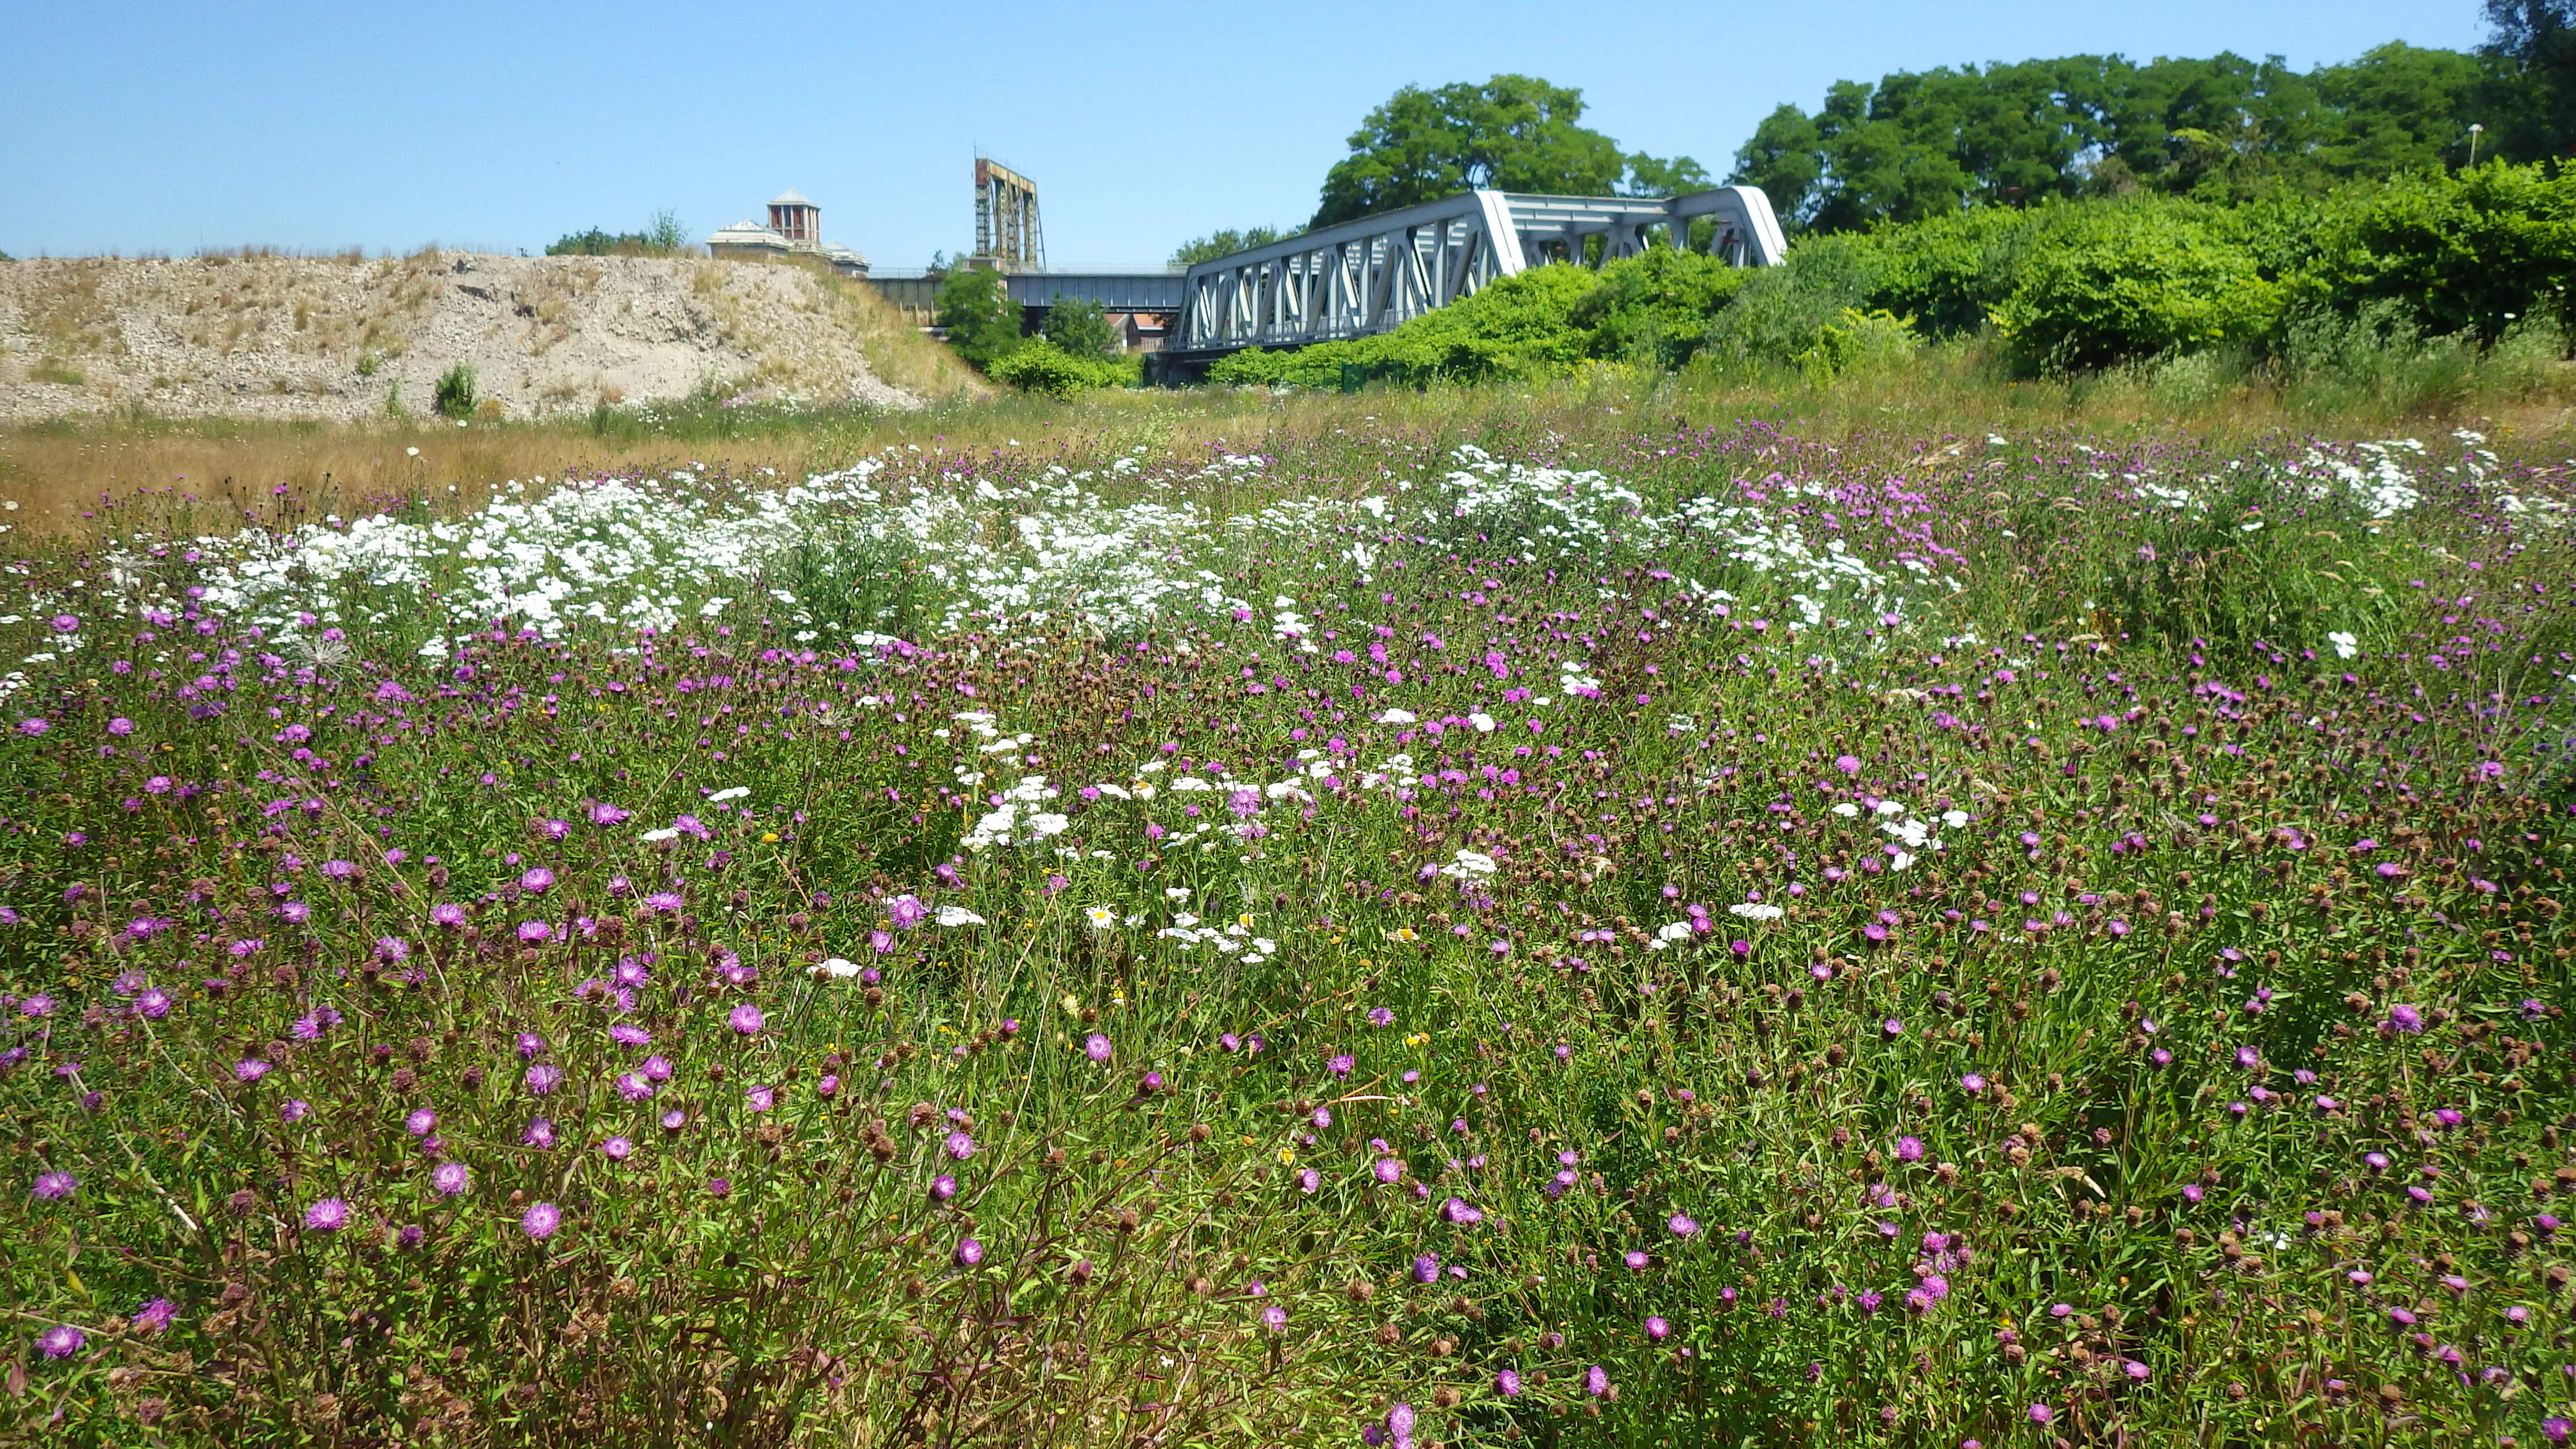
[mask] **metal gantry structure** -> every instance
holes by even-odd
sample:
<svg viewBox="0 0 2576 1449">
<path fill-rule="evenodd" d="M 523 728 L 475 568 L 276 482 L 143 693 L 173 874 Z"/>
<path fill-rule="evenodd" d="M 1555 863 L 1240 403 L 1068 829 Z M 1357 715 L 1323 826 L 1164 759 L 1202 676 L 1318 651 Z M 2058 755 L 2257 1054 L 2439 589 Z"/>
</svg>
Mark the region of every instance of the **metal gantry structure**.
<svg viewBox="0 0 2576 1449">
<path fill-rule="evenodd" d="M 1757 187 L 1729 186 L 1668 199 L 1567 197 L 1479 190 L 1325 228 L 1195 265 L 1184 276 L 1182 316 L 1166 349 L 1182 362 L 1205 362 L 1246 347 L 1291 347 L 1381 333 L 1534 265 L 1562 260 L 1595 266 L 1644 251 L 1654 228 L 1665 228 L 1674 247 L 1690 248 L 1694 222 L 1707 218 L 1709 251 L 1738 266 L 1775 266 L 1785 257 L 1785 240 L 1767 196 Z"/>
<path fill-rule="evenodd" d="M 1045 252 L 1035 183 L 988 158 L 977 156 L 974 166 L 976 194 L 976 260 L 1004 273 L 1044 270 Z"/>
</svg>

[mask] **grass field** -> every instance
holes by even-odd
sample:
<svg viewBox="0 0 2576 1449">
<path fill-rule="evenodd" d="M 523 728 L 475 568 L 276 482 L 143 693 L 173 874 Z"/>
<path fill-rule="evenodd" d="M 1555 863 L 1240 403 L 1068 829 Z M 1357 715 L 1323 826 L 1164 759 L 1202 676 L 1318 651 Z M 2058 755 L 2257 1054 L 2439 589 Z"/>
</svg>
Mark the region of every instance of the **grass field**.
<svg viewBox="0 0 2576 1449">
<path fill-rule="evenodd" d="M 913 417 L 601 419 L 595 432 L 201 433 L 136 422 L 0 439 L 27 503 L 0 621 L 9 792 L 0 825 L 0 1084 L 22 1181 L 0 1196 L 13 1438 L 75 1444 L 1634 1445 L 2547 1444 L 2572 1413 L 2568 855 L 2576 842 L 2576 499 L 2556 419 L 2313 418 L 2249 394 L 2174 413 L 2141 388 L 2003 390 L 1928 373 L 1921 384 L 1734 401 L 1618 376 L 1521 392 L 995 402 Z"/>
</svg>

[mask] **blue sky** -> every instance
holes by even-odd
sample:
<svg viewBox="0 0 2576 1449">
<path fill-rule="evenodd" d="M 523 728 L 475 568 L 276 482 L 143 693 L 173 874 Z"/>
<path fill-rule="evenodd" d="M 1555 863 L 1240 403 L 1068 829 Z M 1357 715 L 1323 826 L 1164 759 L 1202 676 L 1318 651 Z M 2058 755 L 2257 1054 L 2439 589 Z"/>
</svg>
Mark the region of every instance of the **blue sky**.
<svg viewBox="0 0 2576 1449">
<path fill-rule="evenodd" d="M 2466 49 L 2482 37 L 2476 0 L 2405 4 L 2371 0 L 2007 0 L 1971 5 L 1842 0 L 1763 6 L 1637 0 L 1297 6 L 1142 2 L 1119 7 L 1025 4 L 430 3 L 54 4 L 9 0 L 0 120 L 0 252 L 61 255 L 266 243 L 295 248 L 407 249 L 425 242 L 532 251 L 573 229 L 636 229 L 667 206 L 699 237 L 794 186 L 824 206 L 824 233 L 887 266 L 915 266 L 972 241 L 970 160 L 979 146 L 1037 181 L 1051 262 L 1156 262 L 1181 240 L 1224 226 L 1301 222 L 1351 130 L 1394 89 L 1520 71 L 1584 90 L 1592 123 L 1632 149 L 1693 155 L 1718 174 L 1761 116 L 1783 100 L 1813 108 L 1830 81 L 1940 65 L 2107 51 L 2131 55 L 2280 54 L 2303 68 L 2393 40 Z"/>
</svg>

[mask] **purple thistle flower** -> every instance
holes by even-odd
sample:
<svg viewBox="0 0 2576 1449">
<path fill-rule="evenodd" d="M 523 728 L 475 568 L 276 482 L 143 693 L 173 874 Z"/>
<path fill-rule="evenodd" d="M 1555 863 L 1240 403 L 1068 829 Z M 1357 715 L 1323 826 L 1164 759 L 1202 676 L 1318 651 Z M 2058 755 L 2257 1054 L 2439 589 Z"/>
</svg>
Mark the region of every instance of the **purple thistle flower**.
<svg viewBox="0 0 2576 1449">
<path fill-rule="evenodd" d="M 1428 1284 L 1438 1281 L 1440 1261 L 1435 1255 L 1424 1254 L 1417 1256 L 1413 1264 L 1412 1275 L 1418 1283 Z"/>
<path fill-rule="evenodd" d="M 437 1113 L 428 1107 L 421 1107 L 410 1112 L 405 1119 L 405 1128 L 412 1136 L 426 1136 L 434 1130 L 438 1121 Z"/>
<path fill-rule="evenodd" d="M 978 1265 L 984 1257 L 984 1249 L 982 1243 L 970 1237 L 961 1240 L 953 1252 L 953 1260 L 958 1268 L 971 1269 Z"/>
<path fill-rule="evenodd" d="M 744 1003 L 734 1008 L 728 1015 L 728 1023 L 737 1033 L 747 1037 L 755 1035 L 763 1029 L 766 1020 L 757 1006 L 749 1003 Z"/>
<path fill-rule="evenodd" d="M 928 916 L 928 908 L 915 896 L 908 893 L 889 899 L 885 905 L 890 923 L 898 930 L 910 930 L 920 925 Z"/>
<path fill-rule="evenodd" d="M 45 1357 L 49 1359 L 64 1359 L 78 1354 L 86 1344 L 85 1334 L 79 1329 L 70 1325 L 56 1325 L 39 1336 L 38 1343 Z"/>
<path fill-rule="evenodd" d="M 768 1112 L 775 1106 L 775 1090 L 772 1086 L 762 1085 L 749 1088 L 746 1093 L 747 1105 L 752 1112 Z"/>
<path fill-rule="evenodd" d="M 634 1151 L 632 1141 L 624 1136 L 611 1136 L 601 1144 L 600 1151 L 612 1161 L 623 1163 Z"/>
<path fill-rule="evenodd" d="M 265 1061 L 253 1058 L 246 1058 L 236 1063 L 234 1070 L 237 1080 L 246 1083 L 255 1083 L 265 1076 L 271 1069 L 270 1064 Z"/>
<path fill-rule="evenodd" d="M 158 1020 L 167 1016 L 173 1005 L 173 998 L 165 991 L 157 987 L 146 989 L 135 998 L 133 1009 L 137 1015 L 149 1020 Z"/>
<path fill-rule="evenodd" d="M 1355 1059 L 1351 1054 L 1343 1053 L 1331 1057 L 1326 1064 L 1328 1072 L 1337 1078 L 1347 1078 L 1355 1067 Z"/>
<path fill-rule="evenodd" d="M 1644 1319 L 1644 1329 L 1650 1340 L 1660 1341 L 1669 1336 L 1671 1330 L 1668 1320 L 1660 1316 L 1650 1315 Z"/>
<path fill-rule="evenodd" d="M 325 1198 L 309 1206 L 302 1219 L 307 1230 L 325 1233 L 337 1232 L 347 1226 L 352 1216 L 349 1203 L 337 1198 Z"/>
<path fill-rule="evenodd" d="M 1371 1009 L 1367 1015 L 1371 1024 L 1380 1027 L 1385 1027 L 1393 1024 L 1394 1016 L 1391 1010 L 1382 1006 Z"/>
<path fill-rule="evenodd" d="M 439 903 L 430 909 L 429 918 L 434 925 L 450 929 L 460 928 L 466 924 L 467 914 L 463 905 L 452 903 Z"/>
<path fill-rule="evenodd" d="M 958 1190 L 958 1184 L 952 1175 L 942 1174 L 934 1178 L 929 1188 L 930 1199 L 936 1203 L 948 1201 L 955 1196 Z"/>
<path fill-rule="evenodd" d="M 36 1175 L 31 1188 L 31 1193 L 36 1199 L 51 1201 L 69 1197 L 77 1186 L 77 1179 L 71 1172 L 56 1170 Z"/>
<path fill-rule="evenodd" d="M 531 894 L 541 893 L 553 885 L 556 878 L 552 871 L 544 867 L 533 867 L 523 872 L 518 882 L 522 890 Z"/>
<path fill-rule="evenodd" d="M 531 1120 L 522 1136 L 522 1144 L 542 1150 L 549 1149 L 557 1142 L 556 1125 L 549 1119 L 539 1117 Z"/>
<path fill-rule="evenodd" d="M 622 1073 L 615 1079 L 614 1088 L 621 1098 L 629 1102 L 639 1102 L 648 1100 L 657 1094 L 658 1087 L 634 1073 Z"/>
<path fill-rule="evenodd" d="M 674 1073 L 673 1065 L 667 1056 L 656 1054 L 646 1058 L 639 1066 L 638 1073 L 648 1082 L 660 1083 L 669 1081 Z"/>
<path fill-rule="evenodd" d="M 1895 1154 L 1898 1160 L 1911 1163 L 1921 1161 L 1925 1154 L 1924 1144 L 1919 1138 L 1908 1135 L 1900 1137 L 1896 1145 Z"/>
<path fill-rule="evenodd" d="M 279 1115 L 282 1122 L 292 1124 L 300 1121 L 309 1115 L 312 1109 L 309 1103 L 300 1099 L 289 1099 L 281 1105 Z"/>
<path fill-rule="evenodd" d="M 1402 1179 L 1403 1165 L 1399 1160 L 1391 1157 L 1377 1159 L 1373 1169 L 1373 1174 L 1379 1183 L 1391 1185 Z"/>
<path fill-rule="evenodd" d="M 1497 1394 L 1506 1397 L 1516 1396 L 1522 1392 L 1522 1377 L 1513 1369 L 1505 1368 L 1497 1371 L 1494 1382 Z"/>
<path fill-rule="evenodd" d="M 969 1134 L 961 1130 L 949 1133 L 944 1142 L 944 1150 L 952 1160 L 962 1162 L 972 1157 L 976 1149 L 974 1141 Z"/>
<path fill-rule="evenodd" d="M 1284 1331 L 1288 1322 L 1288 1314 L 1282 1306 L 1272 1302 L 1262 1309 L 1261 1318 L 1266 1328 L 1274 1333 Z"/>
<path fill-rule="evenodd" d="M 640 1046 L 649 1044 L 652 1039 L 651 1033 L 643 1027 L 627 1022 L 619 1022 L 611 1025 L 608 1032 L 612 1041 L 623 1046 Z"/>
<path fill-rule="evenodd" d="M 658 1121 L 666 1132 L 675 1133 L 679 1131 L 685 1126 L 687 1119 L 685 1111 L 675 1108 L 665 1112 Z"/>
<path fill-rule="evenodd" d="M 2028 1407 L 2027 1416 L 2033 1424 L 2045 1425 L 2051 1423 L 2055 1417 L 2053 1408 L 2046 1403 L 2033 1403 Z"/>
<path fill-rule="evenodd" d="M 469 1184 L 469 1170 L 464 1164 L 455 1162 L 443 1162 L 433 1169 L 431 1180 L 433 1189 L 443 1196 L 453 1196 L 463 1193 Z"/>
<path fill-rule="evenodd" d="M 1676 1237 L 1689 1237 L 1695 1235 L 1701 1226 L 1693 1219 L 1685 1214 L 1675 1213 L 1668 1220 L 1668 1228 Z"/>
<path fill-rule="evenodd" d="M 130 1320 L 132 1329 L 149 1334 L 157 1334 L 167 1329 L 175 1318 L 176 1306 L 170 1299 L 155 1296 L 140 1307 Z"/>
<path fill-rule="evenodd" d="M 1632 1249 L 1623 1254 L 1623 1262 L 1631 1271 L 1643 1271 L 1651 1264 L 1651 1256 L 1643 1250 Z"/>
<path fill-rule="evenodd" d="M 516 929 L 516 936 L 522 943 L 533 946 L 546 940 L 553 934 L 553 927 L 550 923 L 540 920 L 523 921 Z"/>
<path fill-rule="evenodd" d="M 523 1078 L 524 1085 L 532 1095 L 543 1096 L 551 1092 L 565 1078 L 562 1069 L 550 1064 L 540 1063 L 528 1068 Z"/>
<path fill-rule="evenodd" d="M 1607 1397 L 1611 1392 L 1612 1384 L 1605 1368 L 1597 1364 L 1587 1368 L 1584 1378 L 1585 1392 L 1592 1397 Z"/>
<path fill-rule="evenodd" d="M 1092 1061 L 1098 1063 L 1107 1063 L 1112 1057 L 1112 1047 L 1110 1041 L 1105 1035 L 1095 1032 L 1085 1037 L 1084 1048 L 1086 1056 Z"/>
<path fill-rule="evenodd" d="M 532 1205 L 523 1216 L 521 1227 L 529 1238 L 541 1241 L 553 1235 L 561 1225 L 562 1217 L 560 1210 L 553 1204 L 546 1202 L 539 1202 Z"/>
</svg>

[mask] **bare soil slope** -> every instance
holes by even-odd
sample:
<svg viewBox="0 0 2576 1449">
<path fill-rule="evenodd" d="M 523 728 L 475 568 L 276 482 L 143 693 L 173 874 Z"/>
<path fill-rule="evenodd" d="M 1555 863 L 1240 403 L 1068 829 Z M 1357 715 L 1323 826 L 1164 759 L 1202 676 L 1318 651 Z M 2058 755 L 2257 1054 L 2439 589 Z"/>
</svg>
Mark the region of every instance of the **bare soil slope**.
<svg viewBox="0 0 2576 1449">
<path fill-rule="evenodd" d="M 976 385 L 964 368 L 861 287 L 797 265 L 682 259 L 499 256 L 428 251 L 402 258 L 218 256 L 174 260 L 97 258 L 0 262 L 0 423 L 136 406 L 164 416 L 225 416 L 343 421 L 382 415 L 395 407 L 426 413 L 437 377 L 459 362 L 475 369 L 479 395 L 513 417 L 674 400 L 710 386 L 771 398 L 903 406 Z"/>
</svg>

